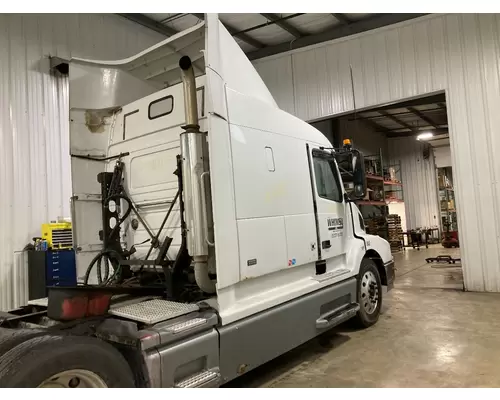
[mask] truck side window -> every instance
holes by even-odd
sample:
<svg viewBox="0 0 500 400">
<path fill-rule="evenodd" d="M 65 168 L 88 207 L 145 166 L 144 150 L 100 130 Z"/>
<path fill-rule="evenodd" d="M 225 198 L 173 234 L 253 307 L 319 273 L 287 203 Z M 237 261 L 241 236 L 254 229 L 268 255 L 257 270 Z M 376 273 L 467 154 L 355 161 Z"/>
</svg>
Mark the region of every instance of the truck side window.
<svg viewBox="0 0 500 400">
<path fill-rule="evenodd" d="M 149 104 L 148 113 L 148 117 L 150 120 L 158 118 L 169 114 L 173 111 L 174 101 L 173 96 L 169 95 L 168 96 L 155 100 Z"/>
<path fill-rule="evenodd" d="M 313 153 L 313 162 L 317 191 L 319 196 L 323 198 L 337 202 L 342 202 L 342 194 L 335 164 L 332 158 Z"/>
</svg>

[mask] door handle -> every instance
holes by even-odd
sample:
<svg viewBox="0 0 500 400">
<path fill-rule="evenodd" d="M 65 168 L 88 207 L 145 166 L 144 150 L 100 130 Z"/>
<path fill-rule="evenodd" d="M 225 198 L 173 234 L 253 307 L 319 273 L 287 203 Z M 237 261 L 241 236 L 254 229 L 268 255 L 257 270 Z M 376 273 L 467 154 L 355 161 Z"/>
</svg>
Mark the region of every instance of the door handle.
<svg viewBox="0 0 500 400">
<path fill-rule="evenodd" d="M 322 247 L 323 249 L 327 249 L 331 247 L 331 243 L 330 240 L 327 240 L 322 242 Z"/>
</svg>

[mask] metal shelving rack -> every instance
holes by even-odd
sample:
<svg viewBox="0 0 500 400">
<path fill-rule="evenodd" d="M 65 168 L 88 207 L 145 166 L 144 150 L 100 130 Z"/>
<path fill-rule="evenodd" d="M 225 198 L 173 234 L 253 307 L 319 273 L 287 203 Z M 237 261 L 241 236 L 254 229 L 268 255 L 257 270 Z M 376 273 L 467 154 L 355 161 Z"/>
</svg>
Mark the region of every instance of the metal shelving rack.
<svg viewBox="0 0 500 400">
<path fill-rule="evenodd" d="M 375 234 L 388 239 L 389 234 L 387 217 L 389 213 L 388 206 L 387 192 L 396 193 L 400 193 L 389 201 L 394 201 L 403 202 L 403 186 L 401 181 L 391 180 L 389 174 L 385 172 L 391 167 L 397 169 L 397 173 L 400 174 L 400 165 L 384 165 L 382 149 L 379 149 L 378 154 L 365 156 L 367 188 L 376 194 L 369 196 L 372 198 L 355 201 L 358 206 L 359 206 L 365 220 L 365 224 L 369 232 L 367 233 Z"/>
<path fill-rule="evenodd" d="M 458 231 L 457 215 L 455 203 L 455 196 L 452 182 L 450 174 L 445 168 L 440 168 L 438 171 L 438 183 L 441 219 L 441 228 L 444 233 L 447 224 L 449 224 L 449 231 Z"/>
</svg>

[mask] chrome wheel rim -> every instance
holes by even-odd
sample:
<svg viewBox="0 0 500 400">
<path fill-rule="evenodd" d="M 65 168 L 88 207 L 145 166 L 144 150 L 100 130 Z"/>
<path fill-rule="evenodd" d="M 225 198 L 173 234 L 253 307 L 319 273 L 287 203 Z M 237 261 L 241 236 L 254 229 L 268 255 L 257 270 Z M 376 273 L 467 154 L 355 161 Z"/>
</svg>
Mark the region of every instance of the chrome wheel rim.
<svg viewBox="0 0 500 400">
<path fill-rule="evenodd" d="M 361 306 L 367 314 L 373 314 L 378 306 L 379 298 L 379 289 L 375 275 L 372 271 L 367 271 L 363 276 L 361 282 L 360 304 Z"/>
<path fill-rule="evenodd" d="M 76 369 L 62 372 L 54 375 L 47 379 L 38 386 L 38 388 L 107 388 L 107 386 L 103 379 L 93 372 L 81 369 Z"/>
</svg>

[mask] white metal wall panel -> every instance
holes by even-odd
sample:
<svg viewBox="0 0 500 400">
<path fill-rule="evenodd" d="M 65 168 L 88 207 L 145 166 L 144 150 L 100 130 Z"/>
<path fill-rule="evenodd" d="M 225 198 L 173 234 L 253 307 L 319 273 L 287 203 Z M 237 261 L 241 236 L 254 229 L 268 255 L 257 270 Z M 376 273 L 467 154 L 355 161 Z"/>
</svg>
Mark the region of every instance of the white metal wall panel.
<svg viewBox="0 0 500 400">
<path fill-rule="evenodd" d="M 293 76 L 292 61 L 292 57 L 283 57 L 270 64 L 263 64 L 259 67 L 256 68 L 259 74 L 266 83 L 267 87 L 271 92 L 282 110 L 290 113 L 295 114 L 294 93 L 294 88 L 292 81 L 289 77 Z"/>
<path fill-rule="evenodd" d="M 429 154 L 428 159 L 424 158 L 424 144 L 418 141 L 413 137 L 404 137 L 406 138 L 388 139 L 389 155 L 390 164 L 400 163 L 401 171 L 401 179 L 403 183 L 405 207 L 406 209 L 406 224 L 408 229 L 422 228 L 439 227 L 440 223 L 440 214 L 437 189 L 437 180 L 433 149 L 429 148 Z"/>
<path fill-rule="evenodd" d="M 337 110 L 346 109 L 352 109 L 353 107 L 352 86 L 350 80 L 345 78 L 350 76 L 349 53 L 349 43 L 341 43 L 335 48 L 328 47 L 325 49 L 327 64 L 330 67 L 328 75 L 329 80 L 325 84 L 329 86 L 330 92 L 329 101 L 332 103 L 331 108 L 333 113 L 337 113 Z"/>
<path fill-rule="evenodd" d="M 325 120 L 317 121 L 310 124 L 313 126 L 325 135 L 325 136 L 334 146 L 334 132 L 333 121 L 332 119 L 329 119 Z"/>
<path fill-rule="evenodd" d="M 356 105 L 358 109 L 442 91 L 446 91 L 451 138 L 452 160 L 454 171 L 465 285 L 468 290 L 481 291 L 500 291 L 500 188 L 498 181 L 500 174 L 500 159 L 494 155 L 500 150 L 500 140 L 496 134 L 500 127 L 500 50 L 499 31 L 500 17 L 496 14 L 450 14 L 429 16 L 331 42 L 255 61 L 258 70 L 276 70 L 275 74 L 280 76 L 279 83 L 273 82 L 267 74 L 262 76 L 277 98 L 278 104 L 282 104 L 284 91 L 293 92 L 296 115 L 309 121 L 354 110 L 350 86 L 349 64 L 352 64 L 356 98 Z M 278 70 L 283 58 L 292 59 L 293 74 Z M 291 109 L 287 95 L 286 107 Z"/>
<path fill-rule="evenodd" d="M 68 79 L 50 73 L 48 56 L 112 59 L 128 57 L 163 39 L 161 35 L 113 15 L 75 14 L 14 15 L 0 14 L 0 116 L 0 185 L 2 192 L 0 201 L 0 309 L 7 309 L 19 305 L 26 297 L 26 263 L 21 262 L 23 247 L 39 234 L 41 224 L 62 216 L 69 216 L 70 181 L 69 150 Z"/>
</svg>

